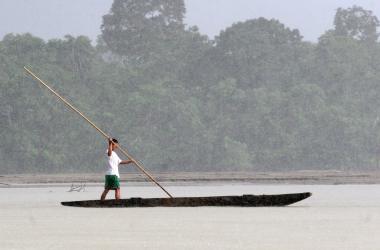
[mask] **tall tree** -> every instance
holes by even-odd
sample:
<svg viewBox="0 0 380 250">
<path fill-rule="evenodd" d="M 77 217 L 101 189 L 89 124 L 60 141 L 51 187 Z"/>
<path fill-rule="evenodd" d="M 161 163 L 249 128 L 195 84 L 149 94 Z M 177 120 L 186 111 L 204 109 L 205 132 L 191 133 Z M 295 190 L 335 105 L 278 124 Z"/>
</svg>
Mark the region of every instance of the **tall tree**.
<svg viewBox="0 0 380 250">
<path fill-rule="evenodd" d="M 292 77 L 297 75 L 297 62 L 303 55 L 300 50 L 302 37 L 297 30 L 292 30 L 286 27 L 277 20 L 268 20 L 263 18 L 256 19 L 237 23 L 228 28 L 219 35 L 216 40 L 216 48 L 220 56 L 219 60 L 222 62 L 219 67 L 221 67 L 221 72 L 238 80 L 238 84 L 245 87 L 257 87 L 265 85 L 275 85 L 292 82 Z"/>
<path fill-rule="evenodd" d="M 378 40 L 379 34 L 377 30 L 380 25 L 380 23 L 377 17 L 373 15 L 372 11 L 366 10 L 358 6 L 354 6 L 346 9 L 338 8 L 334 20 L 335 34 L 339 36 L 344 36 L 351 37 L 358 40 L 370 42 L 375 42 Z"/>
<path fill-rule="evenodd" d="M 125 60 L 129 63 L 144 63 L 151 58 L 160 57 L 156 53 L 163 49 L 167 48 L 174 39 L 177 32 L 184 29 L 183 21 L 185 10 L 184 0 L 143 0 L 139 1 L 129 0 L 114 0 L 109 14 L 103 16 L 103 23 L 101 27 L 103 39 L 113 53 L 120 55 Z"/>
</svg>

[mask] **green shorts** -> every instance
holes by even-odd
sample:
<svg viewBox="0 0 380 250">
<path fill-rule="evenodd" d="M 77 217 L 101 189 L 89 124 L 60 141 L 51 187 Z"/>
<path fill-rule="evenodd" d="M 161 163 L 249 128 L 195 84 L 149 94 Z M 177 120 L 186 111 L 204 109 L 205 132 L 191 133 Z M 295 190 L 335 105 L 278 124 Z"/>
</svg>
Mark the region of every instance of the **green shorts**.
<svg viewBox="0 0 380 250">
<path fill-rule="evenodd" d="M 105 175 L 105 189 L 110 189 L 114 190 L 115 189 L 119 189 L 120 187 L 119 179 L 118 176 L 114 175 Z"/>
</svg>

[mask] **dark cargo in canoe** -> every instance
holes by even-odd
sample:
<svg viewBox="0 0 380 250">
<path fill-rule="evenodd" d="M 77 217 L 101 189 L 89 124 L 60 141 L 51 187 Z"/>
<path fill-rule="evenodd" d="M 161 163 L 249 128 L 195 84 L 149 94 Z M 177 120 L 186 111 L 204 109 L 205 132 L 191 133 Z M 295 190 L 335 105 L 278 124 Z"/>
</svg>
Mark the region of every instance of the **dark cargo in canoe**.
<svg viewBox="0 0 380 250">
<path fill-rule="evenodd" d="M 86 207 L 185 207 L 208 206 L 232 206 L 251 207 L 274 206 L 284 206 L 289 205 L 307 198 L 311 196 L 312 193 L 306 192 L 304 193 L 283 194 L 273 195 L 253 195 L 231 196 L 200 197 L 189 197 L 167 198 L 135 198 L 116 200 L 107 200 L 103 201 L 97 200 L 70 201 L 66 202 L 61 202 L 61 204 L 65 206 Z"/>
</svg>

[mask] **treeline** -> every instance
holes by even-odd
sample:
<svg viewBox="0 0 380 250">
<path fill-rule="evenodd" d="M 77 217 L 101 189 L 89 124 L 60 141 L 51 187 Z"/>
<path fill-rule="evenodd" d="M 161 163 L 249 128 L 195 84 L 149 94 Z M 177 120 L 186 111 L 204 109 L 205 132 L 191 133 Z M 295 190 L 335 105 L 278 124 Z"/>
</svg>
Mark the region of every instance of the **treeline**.
<svg viewBox="0 0 380 250">
<path fill-rule="evenodd" d="M 346 9 L 337 9 L 333 29 L 327 31 L 314 43 L 304 41 L 298 30 L 288 28 L 277 20 L 261 18 L 236 23 L 224 30 L 213 40 L 201 34 L 196 27 L 190 27 L 184 23 L 185 7 L 183 0 L 115 0 L 109 12 L 104 17 L 96 47 L 85 36 L 73 37 L 68 35 L 63 39 L 43 40 L 30 34 L 7 34 L 0 43 L 0 173 L 61 172 L 77 172 L 100 171 L 104 168 L 106 141 L 93 129 L 23 72 L 23 65 L 29 66 L 104 130 L 116 138 L 151 171 L 247 170 L 251 171 L 299 169 L 377 169 L 380 150 L 380 47 L 377 30 L 380 24 L 372 12 L 357 6 Z"/>
</svg>

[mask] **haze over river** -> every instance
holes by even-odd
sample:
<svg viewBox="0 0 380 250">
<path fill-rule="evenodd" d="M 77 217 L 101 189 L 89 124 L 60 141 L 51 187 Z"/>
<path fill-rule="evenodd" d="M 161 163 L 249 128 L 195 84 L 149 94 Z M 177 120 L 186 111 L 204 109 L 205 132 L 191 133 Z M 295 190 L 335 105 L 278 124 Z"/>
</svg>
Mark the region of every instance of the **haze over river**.
<svg viewBox="0 0 380 250">
<path fill-rule="evenodd" d="M 71 186 L 29 186 L 0 188 L 0 249 L 166 249 L 332 249 L 380 249 L 380 189 L 380 185 L 260 185 L 223 183 L 215 184 L 199 184 L 183 185 L 163 184 L 173 196 L 198 196 L 289 193 L 309 191 L 313 193 L 312 197 L 288 207 L 256 208 L 232 207 L 158 208 L 77 208 L 60 206 L 60 201 L 91 199 L 98 199 L 102 190 L 101 185 L 87 187 L 85 192 L 67 192 Z M 127 184 L 122 187 L 122 197 L 164 197 L 161 189 L 150 185 Z M 114 198 L 112 191 L 107 198 Z"/>
</svg>

